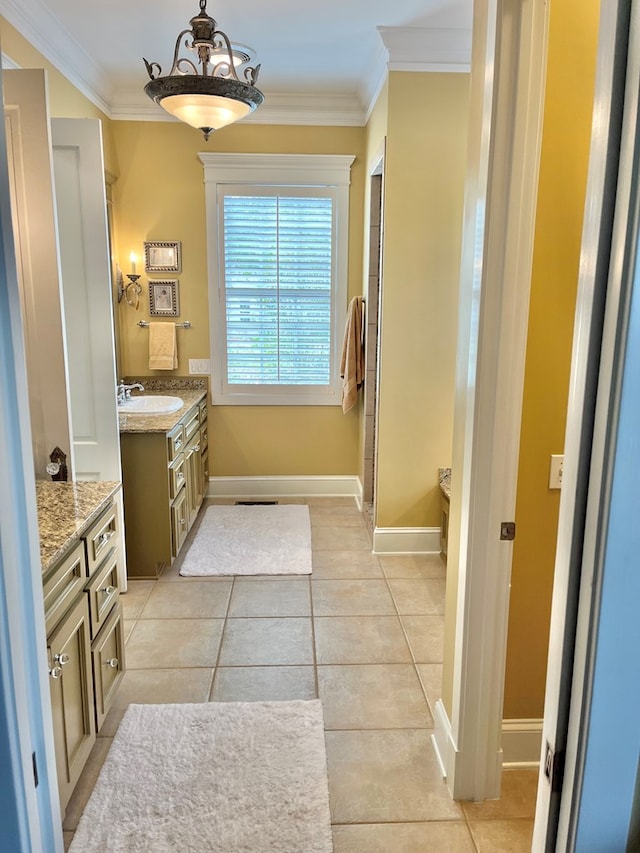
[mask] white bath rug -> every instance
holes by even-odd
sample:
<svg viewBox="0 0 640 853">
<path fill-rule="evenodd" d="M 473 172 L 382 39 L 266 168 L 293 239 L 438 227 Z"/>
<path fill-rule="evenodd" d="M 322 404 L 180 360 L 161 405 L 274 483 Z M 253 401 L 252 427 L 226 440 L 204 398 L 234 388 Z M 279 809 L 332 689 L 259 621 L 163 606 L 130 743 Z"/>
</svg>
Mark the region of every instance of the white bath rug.
<svg viewBox="0 0 640 853">
<path fill-rule="evenodd" d="M 240 505 L 236 506 L 212 506 L 207 509 L 193 540 L 186 553 L 179 571 L 181 576 L 311 574 L 311 533 L 309 511 L 307 505 Z"/>
<path fill-rule="evenodd" d="M 119 727 L 92 794 L 80 820 L 70 850 L 76 853 L 131 853 L 138 851 L 197 853 L 332 853 L 332 844 L 322 710 L 320 700 L 310 701 L 165 705 L 130 705 Z"/>
</svg>

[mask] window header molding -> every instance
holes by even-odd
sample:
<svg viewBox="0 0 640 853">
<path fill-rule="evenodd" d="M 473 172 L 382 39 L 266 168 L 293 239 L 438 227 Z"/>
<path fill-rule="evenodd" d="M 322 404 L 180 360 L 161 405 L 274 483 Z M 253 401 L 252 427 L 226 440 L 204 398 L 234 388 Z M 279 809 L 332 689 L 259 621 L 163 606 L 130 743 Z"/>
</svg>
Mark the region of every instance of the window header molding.
<svg viewBox="0 0 640 853">
<path fill-rule="evenodd" d="M 350 186 L 350 170 L 356 155 L 279 154 L 249 154 L 200 152 L 198 155 L 204 167 L 204 183 L 282 184 L 285 179 L 295 184 L 326 186 Z"/>
</svg>

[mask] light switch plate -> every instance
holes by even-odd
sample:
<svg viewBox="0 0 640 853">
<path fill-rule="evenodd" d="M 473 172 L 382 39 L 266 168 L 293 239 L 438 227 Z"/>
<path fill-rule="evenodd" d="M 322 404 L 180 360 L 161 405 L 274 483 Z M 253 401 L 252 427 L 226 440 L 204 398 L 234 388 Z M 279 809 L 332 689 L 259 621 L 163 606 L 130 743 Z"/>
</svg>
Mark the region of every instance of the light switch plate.
<svg viewBox="0 0 640 853">
<path fill-rule="evenodd" d="M 189 375 L 206 375 L 210 374 L 210 359 L 189 359 Z"/>
<path fill-rule="evenodd" d="M 549 482 L 549 489 L 560 489 L 562 485 L 563 467 L 564 455 L 551 455 Z"/>
</svg>

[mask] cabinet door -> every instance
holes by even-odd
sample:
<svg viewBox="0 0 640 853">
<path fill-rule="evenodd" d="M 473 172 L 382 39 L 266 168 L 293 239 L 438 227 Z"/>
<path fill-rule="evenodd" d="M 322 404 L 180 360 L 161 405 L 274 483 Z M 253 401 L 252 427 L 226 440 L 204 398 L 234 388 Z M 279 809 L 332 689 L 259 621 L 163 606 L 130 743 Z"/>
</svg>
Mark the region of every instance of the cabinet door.
<svg viewBox="0 0 640 853">
<path fill-rule="evenodd" d="M 182 490 L 171 506 L 171 519 L 172 541 L 173 557 L 177 556 L 183 543 L 188 531 L 188 523 L 187 490 L 185 486 Z"/>
<path fill-rule="evenodd" d="M 188 529 L 192 526 L 203 500 L 202 487 L 201 457 L 200 442 L 200 433 L 198 432 L 193 438 L 186 449 L 185 454 L 186 465 L 187 511 L 187 519 Z"/>
<path fill-rule="evenodd" d="M 99 731 L 110 708 L 115 694 L 124 675 L 125 669 L 124 634 L 121 603 L 118 602 L 111 612 L 107 620 L 93 643 L 92 651 L 95 686 L 95 705 L 97 730 Z"/>
<path fill-rule="evenodd" d="M 209 480 L 209 451 L 206 447 L 201 454 L 201 469 L 202 489 L 203 499 L 208 494 Z"/>
<path fill-rule="evenodd" d="M 82 595 L 53 633 L 48 638 L 48 649 L 55 749 L 61 807 L 64 810 L 91 750 L 96 738 L 94 714 L 94 695 L 92 678 L 89 615 L 86 595 Z"/>
</svg>

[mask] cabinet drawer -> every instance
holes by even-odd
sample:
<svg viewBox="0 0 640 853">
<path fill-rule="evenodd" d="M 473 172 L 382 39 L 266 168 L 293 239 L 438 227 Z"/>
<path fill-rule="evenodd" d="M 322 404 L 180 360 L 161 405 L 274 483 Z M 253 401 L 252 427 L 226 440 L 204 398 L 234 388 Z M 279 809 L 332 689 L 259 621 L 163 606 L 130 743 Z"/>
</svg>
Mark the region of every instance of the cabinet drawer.
<svg viewBox="0 0 640 853">
<path fill-rule="evenodd" d="M 198 430 L 200 421 L 198 408 L 190 413 L 184 421 L 185 427 L 185 441 L 189 442 L 193 435 Z"/>
<path fill-rule="evenodd" d="M 116 549 L 96 572 L 86 588 L 89 596 L 89 604 L 92 640 L 97 635 L 119 594 L 118 579 L 118 566 L 120 558 L 120 550 Z"/>
<path fill-rule="evenodd" d="M 173 500 L 178 494 L 180 490 L 185 484 L 185 473 L 184 469 L 185 461 L 184 454 L 181 453 L 171 465 L 169 469 L 170 497 Z"/>
<path fill-rule="evenodd" d="M 201 432 L 201 439 L 200 443 L 202 452 L 208 447 L 208 421 L 205 416 L 205 420 L 201 420 L 200 434 Z"/>
<path fill-rule="evenodd" d="M 88 573 L 90 577 L 102 562 L 113 547 L 117 546 L 119 533 L 117 517 L 117 509 L 115 504 L 111 504 L 100 517 L 82 537 L 86 540 Z"/>
<path fill-rule="evenodd" d="M 185 442 L 183 425 L 180 423 L 167 435 L 168 447 L 168 455 L 169 461 L 173 461 L 182 450 Z"/>
<path fill-rule="evenodd" d="M 124 675 L 125 668 L 124 655 L 124 637 L 122 609 L 119 601 L 112 611 L 92 645 L 93 671 L 94 675 L 96 726 L 99 731 L 110 708 L 115 694 Z"/>
<path fill-rule="evenodd" d="M 172 548 L 173 556 L 177 556 L 183 543 L 188 531 L 188 509 L 186 497 L 186 489 L 182 489 L 178 496 L 173 503 L 171 507 Z"/>
<path fill-rule="evenodd" d="M 46 631 L 48 635 L 69 608 L 78 594 L 84 586 L 87 576 L 87 570 L 84 546 L 83 542 L 79 541 L 69 554 L 50 573 L 43 585 Z"/>
<path fill-rule="evenodd" d="M 201 425 L 207 417 L 208 408 L 208 404 L 206 396 L 199 404 L 200 422 Z"/>
</svg>

